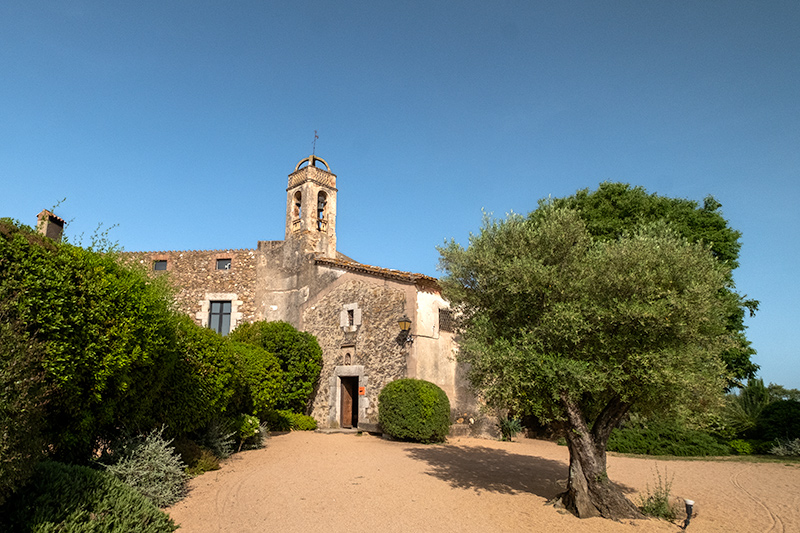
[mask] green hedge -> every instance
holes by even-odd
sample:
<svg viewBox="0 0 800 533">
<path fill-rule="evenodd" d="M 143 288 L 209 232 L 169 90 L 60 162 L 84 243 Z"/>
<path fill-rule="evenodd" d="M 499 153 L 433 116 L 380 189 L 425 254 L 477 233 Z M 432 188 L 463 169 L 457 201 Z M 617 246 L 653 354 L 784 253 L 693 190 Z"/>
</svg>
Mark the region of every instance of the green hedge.
<svg viewBox="0 0 800 533">
<path fill-rule="evenodd" d="M 755 427 L 752 433 L 754 438 L 771 441 L 779 439 L 788 440 L 792 440 L 800 438 L 800 401 L 792 400 L 777 400 L 769 404 L 762 410 Z"/>
<path fill-rule="evenodd" d="M 261 347 L 234 341 L 228 341 L 236 357 L 237 367 L 237 390 L 234 399 L 234 409 L 239 412 L 260 415 L 274 409 L 284 388 L 284 377 L 278 358 L 273 354 Z"/>
<path fill-rule="evenodd" d="M 236 390 L 237 372 L 235 355 L 226 339 L 212 330 L 198 326 L 187 316 L 182 316 L 177 320 L 176 335 L 176 351 L 179 356 L 168 375 L 156 406 L 156 420 L 159 425 L 167 425 L 169 435 L 181 436 L 201 429 L 226 412 Z"/>
<path fill-rule="evenodd" d="M 379 422 L 384 432 L 397 439 L 428 443 L 445 441 L 450 427 L 450 406 L 448 397 L 442 389 L 428 381 L 413 379 L 400 379 L 386 384 L 379 396 Z"/>
<path fill-rule="evenodd" d="M 46 405 L 44 433 L 50 449 L 56 456 L 73 461 L 88 460 L 98 441 L 113 437 L 121 426 L 144 427 L 152 424 L 153 405 L 160 396 L 163 382 L 175 363 L 175 314 L 171 307 L 170 290 L 165 280 L 151 280 L 143 270 L 123 266 L 114 253 L 100 253 L 64 243 L 56 243 L 23 226 L 2 218 L 0 222 L 0 301 L 9 302 L 9 318 L 22 324 L 26 332 L 42 344 L 44 353 L 43 368 L 54 392 Z"/>
<path fill-rule="evenodd" d="M 228 337 L 232 340 L 260 347 L 277 356 L 283 375 L 283 386 L 275 408 L 295 412 L 305 412 L 319 377 L 322 366 L 322 351 L 315 337 L 308 333 L 299 331 L 285 321 L 267 322 L 263 321 L 239 325 Z"/>
<path fill-rule="evenodd" d="M 663 423 L 650 423 L 646 428 L 631 428 L 615 429 L 609 438 L 607 450 L 615 452 L 654 455 L 695 456 L 713 456 L 728 455 L 732 452 L 728 445 L 721 443 L 711 435 L 700 431 L 685 429 L 675 424 Z"/>
<path fill-rule="evenodd" d="M 27 334 L 17 325 L 7 321 L 0 303 L 0 506 L 17 487 L 25 482 L 32 473 L 35 465 L 42 457 L 45 447 L 42 436 L 44 409 L 46 398 L 46 392 L 42 367 L 43 353 L 41 345 L 31 340 Z"/>
<path fill-rule="evenodd" d="M 44 462 L 38 464 L 29 483 L 14 494 L 0 509 L 0 530 L 26 532 L 53 532 L 156 533 L 174 532 L 178 528 L 170 517 L 137 491 L 108 473 L 81 466 L 67 465 L 54 462 Z"/>
</svg>

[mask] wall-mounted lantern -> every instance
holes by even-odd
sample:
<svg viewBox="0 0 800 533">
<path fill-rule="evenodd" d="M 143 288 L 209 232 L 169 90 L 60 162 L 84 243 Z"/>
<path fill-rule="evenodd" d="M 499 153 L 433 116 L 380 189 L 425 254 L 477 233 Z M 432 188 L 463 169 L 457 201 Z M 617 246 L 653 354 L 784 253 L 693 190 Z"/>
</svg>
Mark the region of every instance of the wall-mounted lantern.
<svg viewBox="0 0 800 533">
<path fill-rule="evenodd" d="M 398 324 L 400 328 L 400 334 L 398 340 L 402 346 L 413 344 L 414 336 L 410 333 L 411 325 L 411 321 L 405 314 L 398 320 Z"/>
</svg>

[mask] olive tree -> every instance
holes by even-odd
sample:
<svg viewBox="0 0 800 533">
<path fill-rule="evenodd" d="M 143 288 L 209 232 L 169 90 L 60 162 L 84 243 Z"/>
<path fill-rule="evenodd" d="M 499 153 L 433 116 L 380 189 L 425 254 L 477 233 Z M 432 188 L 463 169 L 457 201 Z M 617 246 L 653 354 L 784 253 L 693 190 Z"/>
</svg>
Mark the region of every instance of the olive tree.
<svg viewBox="0 0 800 533">
<path fill-rule="evenodd" d="M 602 182 L 595 191 L 583 189 L 568 197 L 553 200 L 554 206 L 575 209 L 585 223 L 590 234 L 599 240 L 613 240 L 641 225 L 660 221 L 669 223 L 676 232 L 690 242 L 699 242 L 708 246 L 712 254 L 728 270 L 727 286 L 717 294 L 726 306 L 726 327 L 734 340 L 721 355 L 731 373 L 727 388 L 740 387 L 746 380 L 754 378 L 759 368 L 751 359 L 755 352 L 745 335 L 744 319 L 746 314 L 753 316 L 758 308 L 759 301 L 740 296 L 736 293 L 731 273 L 738 267 L 741 233 L 731 227 L 721 213 L 721 204 L 712 196 L 707 196 L 701 205 L 691 199 L 673 198 L 648 193 L 644 188 L 622 183 Z"/>
<path fill-rule="evenodd" d="M 568 486 L 561 498 L 566 507 L 581 517 L 600 516 L 611 518 L 639 517 L 639 511 L 606 476 L 606 445 L 611 432 L 632 408 L 645 412 L 690 406 L 699 408 L 720 402 L 728 374 L 721 356 L 733 341 L 726 327 L 726 305 L 718 295 L 730 286 L 728 271 L 702 243 L 690 243 L 666 223 L 658 222 L 620 233 L 614 240 L 593 238 L 577 211 L 544 203 L 527 217 L 511 214 L 504 221 L 486 218 L 479 234 L 471 236 L 466 249 L 453 241 L 440 248 L 443 293 L 463 314 L 460 360 L 468 364 L 470 382 L 489 406 L 508 408 L 518 414 L 532 414 L 561 428 L 570 453 Z"/>
</svg>

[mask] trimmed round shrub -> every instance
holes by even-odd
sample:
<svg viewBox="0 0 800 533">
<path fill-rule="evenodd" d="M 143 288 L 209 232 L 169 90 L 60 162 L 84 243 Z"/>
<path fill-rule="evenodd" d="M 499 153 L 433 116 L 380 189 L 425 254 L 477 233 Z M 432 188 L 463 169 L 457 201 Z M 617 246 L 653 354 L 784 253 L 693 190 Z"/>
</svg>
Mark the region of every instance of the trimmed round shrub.
<svg viewBox="0 0 800 533">
<path fill-rule="evenodd" d="M 109 473 L 82 466 L 70 465 L 47 461 L 38 464 L 29 483 L 16 492 L 0 509 L 0 531 L 28 531 L 32 532 L 61 531 L 69 532 L 88 531 L 115 533 L 128 533 L 134 531 L 144 533 L 166 533 L 175 531 L 178 527 L 167 514 L 160 510 L 147 498 Z"/>
<path fill-rule="evenodd" d="M 743 439 L 735 439 L 728 442 L 728 444 L 734 451 L 738 455 L 752 455 L 754 452 L 754 448 L 751 442 Z"/>
<path fill-rule="evenodd" d="M 736 439 L 728 441 L 728 445 L 733 449 L 736 454 L 741 455 L 764 454 L 768 454 L 774 445 L 774 441 L 767 441 L 752 439 Z"/>
<path fill-rule="evenodd" d="M 449 432 L 450 424 L 450 404 L 446 394 L 440 387 L 430 382 L 411 378 L 392 381 L 384 387 L 379 396 L 379 421 L 383 431 L 396 439 L 426 443 L 443 442 Z"/>
</svg>

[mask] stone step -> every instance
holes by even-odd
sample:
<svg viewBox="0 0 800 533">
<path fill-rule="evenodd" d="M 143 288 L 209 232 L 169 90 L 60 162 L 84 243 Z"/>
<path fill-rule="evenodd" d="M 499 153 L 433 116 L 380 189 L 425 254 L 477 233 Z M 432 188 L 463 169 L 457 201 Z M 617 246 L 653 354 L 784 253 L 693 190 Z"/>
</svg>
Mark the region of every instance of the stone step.
<svg viewBox="0 0 800 533">
<path fill-rule="evenodd" d="M 471 432 L 471 426 L 468 424 L 453 424 L 450 426 L 449 437 L 466 437 L 470 436 Z"/>
</svg>

